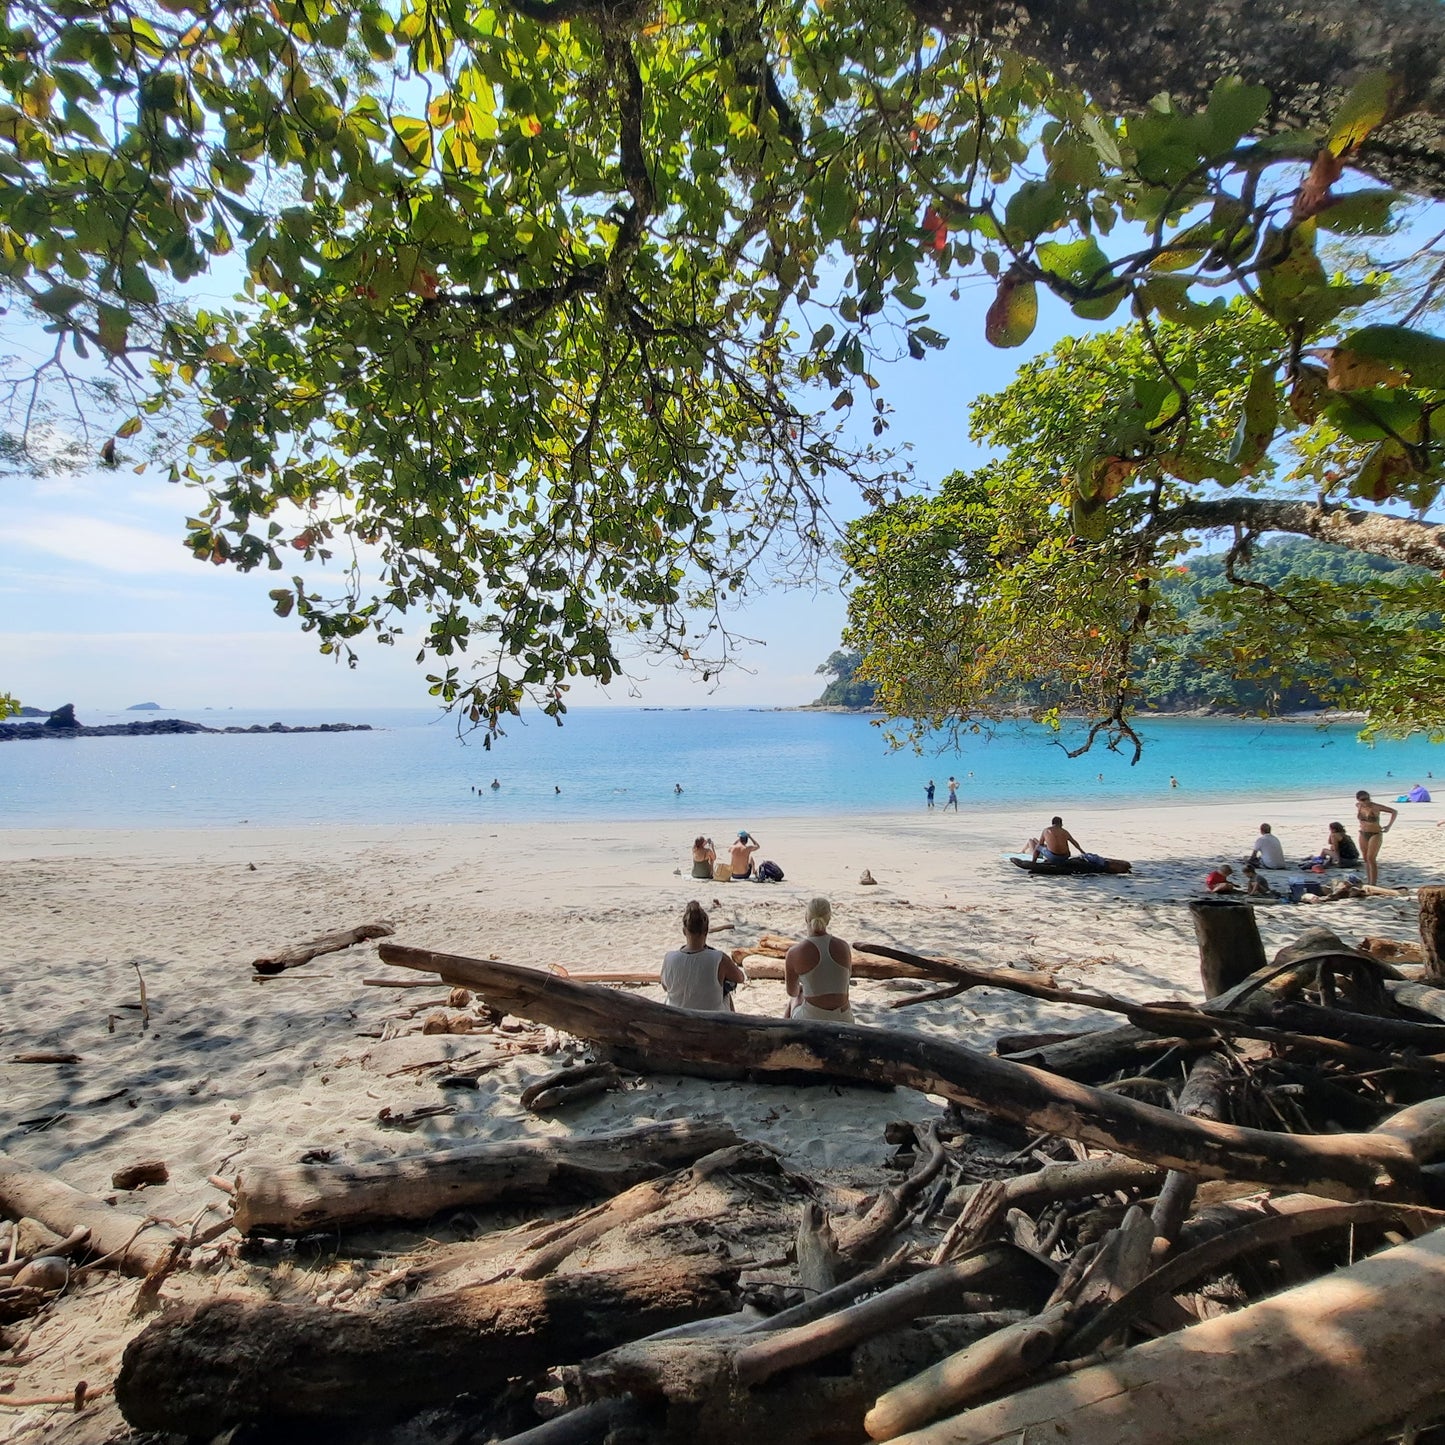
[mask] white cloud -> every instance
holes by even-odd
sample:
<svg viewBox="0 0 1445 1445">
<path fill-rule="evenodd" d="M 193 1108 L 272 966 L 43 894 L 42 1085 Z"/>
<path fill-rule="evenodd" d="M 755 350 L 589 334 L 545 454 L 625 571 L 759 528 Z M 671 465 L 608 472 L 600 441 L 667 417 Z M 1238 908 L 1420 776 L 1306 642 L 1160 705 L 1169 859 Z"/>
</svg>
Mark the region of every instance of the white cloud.
<svg viewBox="0 0 1445 1445">
<path fill-rule="evenodd" d="M 7 545 L 18 545 L 85 566 L 130 576 L 154 576 L 159 573 L 194 575 L 197 562 L 183 549 L 179 532 L 160 533 L 123 523 L 85 517 L 34 516 L 7 524 L 5 531 Z"/>
</svg>

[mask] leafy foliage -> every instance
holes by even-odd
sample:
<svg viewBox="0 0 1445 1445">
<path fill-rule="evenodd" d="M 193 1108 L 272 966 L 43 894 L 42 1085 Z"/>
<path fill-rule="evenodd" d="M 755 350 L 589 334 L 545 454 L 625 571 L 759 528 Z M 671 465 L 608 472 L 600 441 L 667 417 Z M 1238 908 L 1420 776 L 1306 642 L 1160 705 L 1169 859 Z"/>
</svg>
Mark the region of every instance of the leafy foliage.
<svg viewBox="0 0 1445 1445">
<path fill-rule="evenodd" d="M 1415 639 L 1438 631 L 1439 615 L 1428 610 L 1441 591 L 1427 572 L 1300 539 L 1269 541 L 1251 549 L 1246 562 L 1223 553 L 1191 558 L 1182 573 L 1162 578 L 1159 591 L 1183 631 L 1152 654 L 1141 648 L 1140 707 L 1147 709 L 1215 708 L 1230 712 L 1258 714 L 1362 705 L 1368 673 L 1377 673 L 1368 685 L 1388 684 L 1397 668 L 1411 659 Z M 1310 632 L 1315 644 L 1293 662 L 1278 641 L 1291 629 L 1291 614 L 1299 632 Z M 1221 602 L 1238 586 L 1249 590 L 1239 600 L 1253 635 L 1241 632 L 1235 607 Z"/>
<path fill-rule="evenodd" d="M 190 440 L 172 475 L 204 490 L 186 541 L 198 558 L 251 570 L 334 557 L 350 569 L 341 596 L 324 596 L 293 575 L 272 600 L 341 656 L 363 632 L 393 641 L 404 614 L 427 613 L 432 692 L 492 731 L 530 695 L 559 720 L 572 677 L 613 678 L 634 649 L 668 651 L 709 677 L 729 659 L 726 611 L 759 567 L 807 568 L 826 545 L 826 484 L 841 477 L 881 501 L 888 458 L 845 444 L 838 429 L 855 409 L 885 434 L 884 366 L 945 344 L 928 311 L 928 284 L 979 266 L 999 287 L 985 331 L 1000 346 L 1024 344 L 1048 292 L 1091 321 L 1131 310 L 1143 324 L 1131 404 L 1077 438 L 1070 456 L 1072 535 L 1104 544 L 1164 471 L 1227 486 L 1267 472 L 1285 384 L 1294 409 L 1326 416 L 1366 450 L 1342 486 L 1366 500 L 1428 506 L 1439 488 L 1440 342 L 1410 326 L 1348 325 L 1343 318 L 1376 295 L 1371 277 L 1328 275 L 1317 251 L 1320 230 L 1367 235 L 1391 224 L 1396 195 L 1340 187 L 1345 171 L 1406 90 L 1372 76 L 1349 96 L 1329 131 L 1270 133 L 1269 92 L 1225 80 L 1193 111 L 1161 98 L 1139 115 L 1110 117 L 1020 53 L 929 27 L 907 6 L 875 0 L 660 0 L 616 6 L 533 0 L 487 8 L 420 1 L 244 0 L 224 6 L 21 0 L 0 7 L 0 280 L 72 351 L 105 360 L 143 399 L 105 446 L 110 462 L 137 433 Z M 1186 346 L 1158 341 L 1166 326 L 1213 327 L 1237 291 L 1269 334 L 1249 383 L 1209 392 Z M 221 311 L 179 305 L 175 293 L 210 269 L 243 276 L 242 303 Z M 1060 560 L 1072 586 L 1115 585 L 1109 548 Z M 462 674 L 468 648 L 488 659 L 480 676 Z"/>
<path fill-rule="evenodd" d="M 1313 697 L 1332 705 L 1370 709 L 1372 730 L 1442 732 L 1445 656 L 1434 621 L 1445 607 L 1445 584 L 1436 570 L 1373 567 L 1346 531 L 1347 564 L 1258 544 L 1263 532 L 1327 527 L 1336 515 L 1316 502 L 1349 475 L 1365 448 L 1320 415 L 1306 427 L 1285 407 L 1279 416 L 1296 434 L 1287 447 L 1268 450 L 1236 484 L 1243 497 L 1202 498 L 1177 459 L 1223 445 L 1235 411 L 1256 407 L 1277 338 L 1268 322 L 1239 300 L 1203 330 L 1164 324 L 1147 337 L 1139 327 L 1065 343 L 1023 367 L 1010 387 L 975 403 L 971 434 L 1001 451 L 996 462 L 946 479 L 936 496 L 899 498 L 853 526 L 846 551 L 857 578 L 845 641 L 863 654 L 860 675 L 877 683 L 881 708 L 921 729 L 967 726 L 1021 710 L 1054 724 L 1065 711 L 1096 719 L 1091 736 L 1139 746 L 1128 719 L 1137 707 L 1189 699 L 1271 710 Z M 1141 376 L 1142 357 L 1157 353 L 1169 370 L 1189 375 L 1192 404 L 1175 429 L 1176 453 L 1101 464 L 1096 437 L 1146 434 L 1171 394 Z M 1187 562 L 1197 530 L 1231 529 L 1230 550 L 1209 562 Z M 1108 520 L 1090 539 L 1085 532 L 1100 515 Z M 1401 518 L 1407 540 L 1416 524 Z"/>
</svg>

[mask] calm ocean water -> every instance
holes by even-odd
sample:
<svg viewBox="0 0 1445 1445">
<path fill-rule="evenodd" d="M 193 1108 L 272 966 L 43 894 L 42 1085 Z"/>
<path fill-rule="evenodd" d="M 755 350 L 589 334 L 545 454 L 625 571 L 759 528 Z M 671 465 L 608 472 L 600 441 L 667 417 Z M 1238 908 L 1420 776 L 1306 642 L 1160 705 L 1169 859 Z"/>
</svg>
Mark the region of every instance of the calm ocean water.
<svg viewBox="0 0 1445 1445">
<path fill-rule="evenodd" d="M 891 752 L 870 719 L 852 715 L 708 708 L 662 709 L 577 709 L 561 729 L 539 717 L 517 723 L 492 751 L 458 739 L 454 722 L 429 710 L 245 712 L 240 709 L 194 713 L 193 719 L 213 726 L 341 721 L 372 723 L 372 733 L 127 737 L 0 743 L 0 824 L 16 827 L 92 826 L 115 827 L 360 823 L 399 824 L 477 821 L 639 819 L 732 820 L 920 810 L 924 783 L 934 778 L 942 805 L 948 773 L 959 776 L 963 806 L 1069 806 L 1267 794 L 1351 794 L 1359 786 L 1389 798 L 1438 769 L 1445 794 L 1445 750 L 1422 740 L 1364 746 L 1351 727 L 1166 718 L 1148 722 L 1143 760 L 1136 766 L 1102 748 L 1073 761 L 1037 727 L 1010 727 L 990 738 L 970 738 L 960 751 Z M 103 714 L 80 709 L 82 720 L 95 724 L 147 717 L 145 713 Z"/>
</svg>

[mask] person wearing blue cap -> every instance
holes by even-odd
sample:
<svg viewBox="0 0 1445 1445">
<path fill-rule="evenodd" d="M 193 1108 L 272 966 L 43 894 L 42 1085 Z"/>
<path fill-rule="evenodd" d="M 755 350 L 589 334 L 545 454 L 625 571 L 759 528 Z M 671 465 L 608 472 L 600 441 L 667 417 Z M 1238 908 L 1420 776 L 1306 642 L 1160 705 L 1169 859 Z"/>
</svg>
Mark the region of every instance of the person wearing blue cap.
<svg viewBox="0 0 1445 1445">
<path fill-rule="evenodd" d="M 751 878 L 753 871 L 753 856 L 758 850 L 761 844 L 746 830 L 741 830 L 730 850 L 730 864 L 732 881 L 737 881 Z"/>
</svg>

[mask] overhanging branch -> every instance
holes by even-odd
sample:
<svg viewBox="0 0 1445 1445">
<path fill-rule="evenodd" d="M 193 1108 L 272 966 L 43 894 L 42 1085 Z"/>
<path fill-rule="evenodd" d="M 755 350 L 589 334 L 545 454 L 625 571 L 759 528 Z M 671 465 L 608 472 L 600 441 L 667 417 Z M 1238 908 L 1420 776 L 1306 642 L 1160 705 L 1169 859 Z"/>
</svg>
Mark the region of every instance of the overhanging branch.
<svg viewBox="0 0 1445 1445">
<path fill-rule="evenodd" d="M 1287 533 L 1445 574 L 1445 525 L 1342 506 L 1319 505 L 1307 502 L 1244 497 L 1196 500 L 1159 513 L 1138 536 L 1147 542 L 1189 531 L 1210 531 L 1239 525 L 1255 532 Z"/>
</svg>

